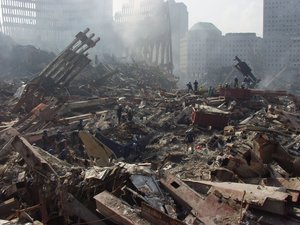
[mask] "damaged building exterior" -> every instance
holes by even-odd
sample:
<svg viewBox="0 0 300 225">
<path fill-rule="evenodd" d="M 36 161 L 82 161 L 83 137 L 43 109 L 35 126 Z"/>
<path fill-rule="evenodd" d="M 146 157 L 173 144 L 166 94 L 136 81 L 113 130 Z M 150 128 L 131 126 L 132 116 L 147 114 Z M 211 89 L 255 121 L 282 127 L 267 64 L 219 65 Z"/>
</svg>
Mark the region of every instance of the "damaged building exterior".
<svg viewBox="0 0 300 225">
<path fill-rule="evenodd" d="M 263 59 L 261 53 L 262 44 L 263 44 L 262 38 L 257 37 L 256 33 L 229 33 L 225 34 L 222 40 L 220 55 L 222 59 L 221 65 L 224 67 L 232 66 L 233 59 L 238 55 L 241 58 L 250 64 L 257 69 L 263 67 L 263 62 L 262 64 Z"/>
<path fill-rule="evenodd" d="M 61 50 L 68 42 L 78 30 L 90 27 L 98 32 L 101 30 L 101 27 L 112 23 L 112 1 L 108 0 L 91 0 L 87 5 L 85 0 L 35 0 L 1 0 L 1 5 L 2 21 L 1 26 L 4 34 L 11 36 L 16 41 L 21 44 L 33 44 L 36 46 L 55 51 Z M 101 15 L 101 20 L 94 19 Z"/>
<path fill-rule="evenodd" d="M 119 53 L 126 57 L 132 57 L 137 60 L 145 60 L 146 62 L 166 68 L 170 73 L 174 68 L 174 64 L 179 64 L 179 46 L 180 40 L 187 31 L 188 27 L 188 15 L 186 6 L 182 3 L 177 3 L 174 1 L 152 0 L 154 1 L 140 0 L 130 0 L 122 6 L 122 11 L 116 13 L 115 18 L 115 22 L 116 28 L 121 38 L 120 49 L 123 50 Z"/>
<path fill-rule="evenodd" d="M 86 28 L 76 32 L 57 55 L 31 46 L 20 45 L 0 32 L 0 225 L 211 225 L 300 225 L 300 95 L 279 89 L 259 89 L 263 78 L 256 73 L 253 58 L 259 61 L 257 54 L 262 40 L 253 33 L 232 33 L 224 35 L 214 24 L 201 22 L 194 25 L 182 41 L 183 59 L 182 68 L 191 74 L 190 79 L 197 79 L 219 66 L 228 66 L 231 73 L 219 83 L 206 85 L 200 80 L 187 85 L 188 89 L 178 88 L 177 81 L 171 73 L 173 69 L 172 58 L 174 40 L 169 39 L 172 32 L 172 16 L 182 13 L 182 23 L 175 39 L 185 32 L 186 20 L 185 5 L 157 0 L 131 0 L 124 6 L 121 14 L 117 14 L 119 32 L 123 31 L 124 37 L 115 36 L 114 43 L 130 60 L 104 54 L 98 63 L 92 64 L 91 51 L 97 46 L 107 44 L 102 39 L 102 32 L 97 32 L 98 25 L 87 17 L 78 22 L 79 26 L 89 22 L 94 29 Z M 12 7 L 36 9 L 36 21 L 32 26 L 49 23 L 45 20 L 47 13 L 40 17 L 37 5 L 18 4 L 26 0 L 19 0 L 15 3 L 1 1 L 10 5 L 4 12 L 14 19 L 4 19 L 24 26 L 24 20 L 11 16 L 14 13 L 31 16 Z M 69 8 L 69 12 L 64 11 L 71 0 L 60 3 L 62 8 L 52 14 L 62 16 L 66 21 L 73 20 L 80 13 L 88 14 L 90 6 Z M 57 29 L 67 29 L 56 17 L 50 20 L 58 22 L 47 24 Z M 54 30 L 42 30 L 49 36 L 36 38 L 42 41 L 55 36 Z M 44 5 L 43 11 L 49 10 L 48 17 L 56 7 Z M 68 30 L 63 30 L 57 38 L 68 37 Z M 234 80 L 234 87 L 226 82 L 226 78 Z M 244 79 L 235 79 L 234 70 Z M 210 73 L 205 82 L 215 79 Z M 157 29 L 157 34 L 151 34 L 152 29 Z M 292 39 L 299 45 L 299 38 Z M 70 26 L 71 31 L 77 26 Z"/>
<path fill-rule="evenodd" d="M 257 37 L 255 33 L 229 33 L 222 36 L 222 33 L 214 24 L 210 23 L 201 22 L 196 24 L 191 28 L 186 36 L 181 40 L 180 67 L 182 74 L 181 80 L 186 83 L 191 80 L 200 79 L 208 73 L 220 68 L 230 67 L 233 65 L 235 56 L 239 56 L 248 62 L 257 69 L 262 69 L 263 66 L 262 61 L 261 50 L 263 42 L 262 43 L 262 38 Z"/>
<path fill-rule="evenodd" d="M 200 22 L 194 25 L 189 31 L 185 38 L 181 42 L 181 71 L 188 76 L 186 81 L 191 80 L 198 79 L 201 77 L 217 64 L 220 64 L 221 60 L 220 55 L 220 46 L 222 37 L 222 33 L 216 26 L 211 23 Z"/>
<path fill-rule="evenodd" d="M 299 46 L 300 28 L 300 0 L 264 0 L 264 29 L 263 33 L 264 37 L 264 49 L 265 69 L 266 73 L 274 75 L 280 73 L 284 73 L 284 71 L 288 71 L 298 75 L 300 74 L 300 50 Z"/>
</svg>

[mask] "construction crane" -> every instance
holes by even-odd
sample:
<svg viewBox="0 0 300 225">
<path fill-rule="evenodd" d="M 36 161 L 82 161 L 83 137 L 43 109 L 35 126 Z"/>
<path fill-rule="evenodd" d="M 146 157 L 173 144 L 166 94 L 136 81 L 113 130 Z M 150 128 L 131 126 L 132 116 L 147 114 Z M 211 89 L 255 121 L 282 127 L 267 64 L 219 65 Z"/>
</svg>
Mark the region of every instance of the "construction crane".
<svg viewBox="0 0 300 225">
<path fill-rule="evenodd" d="M 235 58 L 235 61 L 237 61 L 237 65 L 236 63 L 235 68 L 236 68 L 243 74 L 246 79 L 246 77 L 250 80 L 250 84 L 249 86 L 250 88 L 254 88 L 260 81 L 260 79 L 258 79 L 253 75 L 252 70 L 248 65 L 246 62 L 241 61 L 239 57 L 237 55 Z"/>
</svg>

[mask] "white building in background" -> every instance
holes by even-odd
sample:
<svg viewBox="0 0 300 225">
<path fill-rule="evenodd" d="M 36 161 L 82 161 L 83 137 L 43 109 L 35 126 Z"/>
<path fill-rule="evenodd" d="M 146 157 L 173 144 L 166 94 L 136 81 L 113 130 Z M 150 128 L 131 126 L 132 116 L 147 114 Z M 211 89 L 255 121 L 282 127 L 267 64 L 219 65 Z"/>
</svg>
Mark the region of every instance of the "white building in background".
<svg viewBox="0 0 300 225">
<path fill-rule="evenodd" d="M 234 61 L 236 55 L 242 60 L 247 62 L 250 66 L 263 68 L 261 55 L 262 39 L 257 37 L 255 33 L 229 33 L 223 36 L 221 31 L 217 27 L 211 23 L 206 23 L 200 22 L 193 26 L 185 37 L 181 40 L 180 61 L 180 68 L 183 75 L 180 79 L 184 82 L 202 78 L 202 76 L 210 72 L 213 72 L 224 67 L 230 67 L 234 68 L 235 63 Z"/>
<path fill-rule="evenodd" d="M 180 2 L 178 3 L 174 1 L 176 0 L 169 0 L 168 3 L 169 10 L 170 14 L 171 27 L 172 39 L 173 61 L 175 73 L 180 71 L 180 67 L 179 69 L 180 61 L 180 42 L 182 38 L 184 38 L 188 31 L 188 28 L 189 24 L 187 7 L 184 3 Z"/>
<path fill-rule="evenodd" d="M 121 11 L 116 13 L 115 16 L 116 27 L 120 34 L 121 39 L 120 43 L 123 45 L 118 48 L 121 49 L 125 49 L 122 54 L 126 57 L 132 55 L 136 55 L 136 59 L 146 60 L 148 62 L 162 65 L 173 64 L 175 70 L 179 70 L 180 39 L 184 37 L 188 30 L 188 14 L 186 5 L 183 3 L 178 3 L 173 0 L 128 0 L 123 6 Z"/>
<path fill-rule="evenodd" d="M 60 50 L 73 39 L 75 34 L 89 26 L 97 35 L 101 31 L 101 27 L 108 23 L 112 23 L 112 0 L 89 0 L 88 2 L 85 0 L 1 0 L 0 6 L 2 17 L 1 25 L 3 32 L 11 37 L 21 44 L 30 44 L 47 49 L 54 50 Z"/>
<path fill-rule="evenodd" d="M 293 70 L 297 73 L 300 73 L 300 50 L 299 46 L 300 30 L 300 0 L 264 0 L 264 36 L 265 70 L 271 74 L 275 74 L 282 70 Z"/>
<path fill-rule="evenodd" d="M 189 31 L 186 36 L 181 42 L 181 55 L 180 66 L 181 72 L 186 75 L 181 78 L 183 82 L 200 78 L 209 71 L 219 65 L 221 65 L 220 50 L 222 38 L 222 33 L 216 26 L 211 23 L 199 22 L 192 27 Z"/>
<path fill-rule="evenodd" d="M 300 36 L 300 0 L 264 0 L 264 28 L 263 32 L 264 38 L 283 37 L 283 36 L 290 37 L 295 37 Z"/>
<path fill-rule="evenodd" d="M 237 56 L 244 61 L 251 65 L 252 64 L 256 64 L 256 59 L 260 56 L 261 52 L 262 42 L 262 38 L 257 37 L 255 33 L 228 33 L 222 38 L 221 51 L 220 53 L 221 55 L 222 66 L 226 67 L 228 66 L 232 66 L 235 56 Z"/>
</svg>

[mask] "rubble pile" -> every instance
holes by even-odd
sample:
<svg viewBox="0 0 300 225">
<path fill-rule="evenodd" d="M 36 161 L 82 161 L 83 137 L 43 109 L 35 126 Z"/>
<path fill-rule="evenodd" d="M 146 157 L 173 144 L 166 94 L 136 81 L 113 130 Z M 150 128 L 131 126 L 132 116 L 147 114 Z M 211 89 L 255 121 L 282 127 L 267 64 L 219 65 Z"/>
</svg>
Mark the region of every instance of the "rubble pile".
<svg viewBox="0 0 300 225">
<path fill-rule="evenodd" d="M 70 46 L 49 64 L 39 75 L 29 82 L 20 95 L 14 97 L 12 87 L 2 82 L 0 96 L 3 104 L 0 119 L 0 224 L 163 224 L 300 224 L 299 212 L 300 174 L 299 102 L 297 97 L 284 92 L 222 87 L 213 94 L 205 91 L 189 93 L 183 90 L 172 89 L 173 81 L 145 65 L 118 64 L 102 70 L 101 77 L 88 87 L 75 78 L 91 62 L 83 53 L 97 43 L 87 30 L 78 34 Z M 65 91 L 77 86 L 77 90 Z M 167 82 L 160 86 L 162 79 Z M 84 95 L 84 89 L 90 94 Z M 144 84 L 138 83 L 144 79 Z"/>
<path fill-rule="evenodd" d="M 0 34 L 0 77 L 4 78 L 15 77 L 31 77 L 35 75 L 45 67 L 55 56 L 54 54 L 38 49 L 31 45 L 23 46 L 17 44 L 9 37 L 1 33 Z"/>
<path fill-rule="evenodd" d="M 169 74 L 157 66 L 149 65 L 146 63 L 126 63 L 110 59 L 94 67 L 88 67 L 75 79 L 70 88 L 72 94 L 76 94 L 92 96 L 113 96 L 117 97 L 126 94 L 126 92 L 131 95 L 137 91 L 142 90 L 147 93 L 147 89 L 152 88 L 156 89 L 157 91 L 162 90 L 167 90 L 175 88 L 177 80 L 174 76 Z M 79 86 L 81 90 L 77 90 Z"/>
</svg>

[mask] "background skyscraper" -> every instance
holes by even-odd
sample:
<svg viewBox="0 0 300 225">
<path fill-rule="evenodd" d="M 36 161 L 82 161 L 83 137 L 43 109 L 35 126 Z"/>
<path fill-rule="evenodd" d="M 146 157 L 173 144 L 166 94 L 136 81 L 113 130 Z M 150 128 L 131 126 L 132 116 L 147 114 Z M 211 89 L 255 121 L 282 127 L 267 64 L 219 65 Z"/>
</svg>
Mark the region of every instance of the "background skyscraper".
<svg viewBox="0 0 300 225">
<path fill-rule="evenodd" d="M 9 35 L 19 43 L 22 44 L 31 44 L 46 49 L 59 51 L 70 41 L 77 32 L 86 28 L 89 27 L 95 32 L 100 32 L 102 26 L 108 23 L 112 23 L 112 0 L 89 0 L 88 2 L 84 0 L 38 0 L 34 1 L 30 0 L 1 0 L 0 4 L 2 16 L 2 21 L 1 26 L 4 33 Z"/>
<path fill-rule="evenodd" d="M 300 0 L 264 0 L 264 35 L 265 71 L 270 74 L 276 74 L 282 71 L 289 71 L 289 73 L 300 73 L 300 45 L 299 41 L 300 33 Z"/>
</svg>

